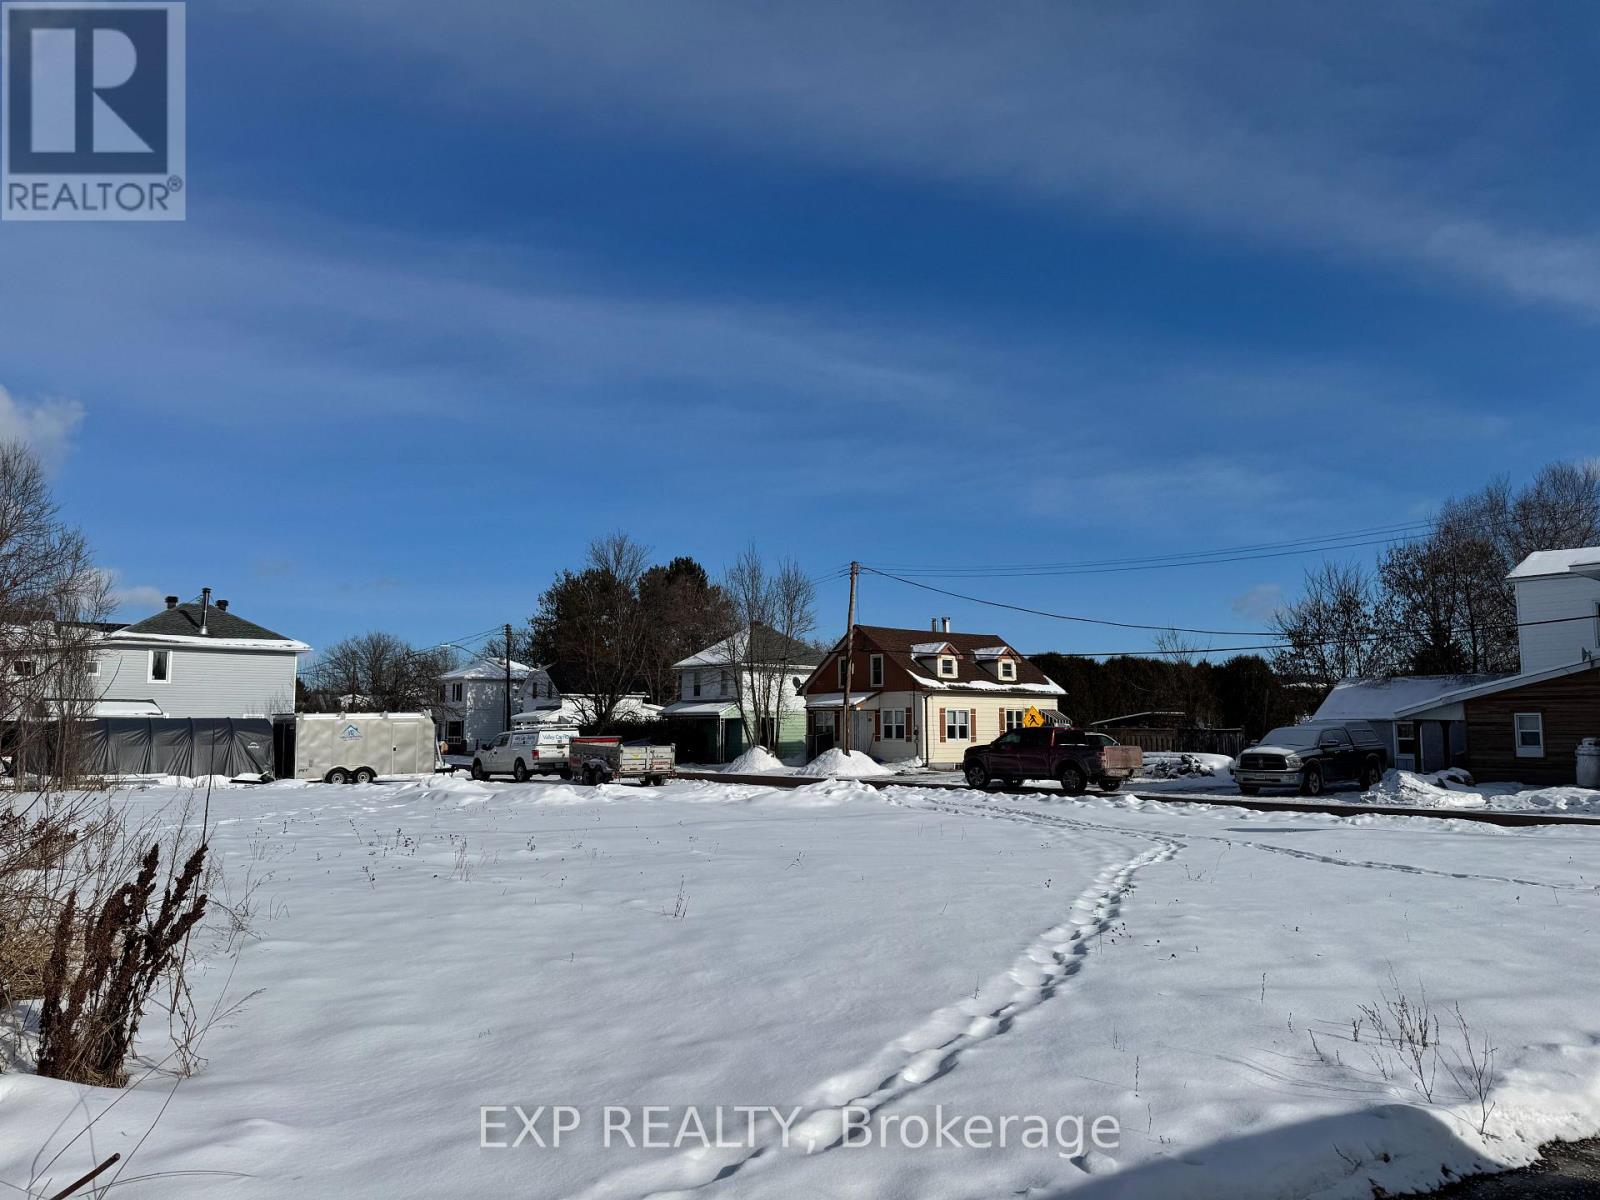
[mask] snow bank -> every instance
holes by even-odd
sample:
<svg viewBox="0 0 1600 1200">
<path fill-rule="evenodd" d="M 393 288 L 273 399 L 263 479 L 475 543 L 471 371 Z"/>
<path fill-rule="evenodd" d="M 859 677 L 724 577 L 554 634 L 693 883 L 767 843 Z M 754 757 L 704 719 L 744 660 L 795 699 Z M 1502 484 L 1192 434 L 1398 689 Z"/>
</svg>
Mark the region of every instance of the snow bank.
<svg viewBox="0 0 1600 1200">
<path fill-rule="evenodd" d="M 1386 772 L 1382 781 L 1361 798 L 1368 803 L 1424 808 L 1489 809 L 1512 811 L 1568 812 L 1578 815 L 1600 814 L 1600 792 L 1570 786 L 1530 789 L 1519 783 L 1477 784 L 1466 770 L 1454 768 L 1425 775 L 1396 770 Z"/>
<path fill-rule="evenodd" d="M 783 773 L 789 771 L 782 761 L 762 746 L 755 746 L 745 752 L 722 769 L 729 774 Z"/>
<path fill-rule="evenodd" d="M 878 763 L 867 755 L 859 751 L 846 752 L 837 748 L 826 751 L 801 768 L 795 773 L 805 776 L 840 778 L 861 778 L 891 775 L 895 773 L 893 769 Z"/>
</svg>

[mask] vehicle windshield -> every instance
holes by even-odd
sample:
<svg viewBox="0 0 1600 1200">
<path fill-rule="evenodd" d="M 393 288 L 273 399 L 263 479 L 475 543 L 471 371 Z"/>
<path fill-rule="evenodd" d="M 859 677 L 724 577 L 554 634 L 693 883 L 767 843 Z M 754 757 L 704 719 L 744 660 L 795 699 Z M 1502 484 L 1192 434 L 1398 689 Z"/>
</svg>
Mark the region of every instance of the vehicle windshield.
<svg viewBox="0 0 1600 1200">
<path fill-rule="evenodd" d="M 1262 738 L 1259 744 L 1303 748 L 1315 747 L 1319 744 L 1322 730 L 1315 726 L 1296 726 L 1276 728 Z"/>
</svg>

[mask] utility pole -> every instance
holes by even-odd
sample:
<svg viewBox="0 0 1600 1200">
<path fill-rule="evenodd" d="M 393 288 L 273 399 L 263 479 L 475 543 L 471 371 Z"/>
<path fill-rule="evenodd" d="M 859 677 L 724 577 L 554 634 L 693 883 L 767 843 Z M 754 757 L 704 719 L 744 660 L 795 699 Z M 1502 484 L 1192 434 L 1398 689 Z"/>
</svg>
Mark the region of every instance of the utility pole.
<svg viewBox="0 0 1600 1200">
<path fill-rule="evenodd" d="M 843 748 L 846 754 L 851 753 L 853 740 L 851 702 L 853 675 L 853 658 L 856 612 L 857 584 L 861 565 L 853 560 L 850 564 L 850 574 L 843 696 L 841 721 Z"/>
<path fill-rule="evenodd" d="M 511 666 L 510 653 L 512 641 L 512 625 L 508 622 L 504 627 L 504 720 L 503 729 L 508 731 L 512 728 L 511 719 Z"/>
</svg>

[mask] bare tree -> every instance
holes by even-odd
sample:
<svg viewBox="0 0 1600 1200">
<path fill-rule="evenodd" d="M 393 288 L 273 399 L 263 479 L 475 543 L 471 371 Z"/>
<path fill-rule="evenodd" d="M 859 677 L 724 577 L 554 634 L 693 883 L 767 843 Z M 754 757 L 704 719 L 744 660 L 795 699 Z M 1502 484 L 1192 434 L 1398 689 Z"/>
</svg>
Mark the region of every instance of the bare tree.
<svg viewBox="0 0 1600 1200">
<path fill-rule="evenodd" d="M 68 776 L 76 764 L 76 737 L 57 737 L 46 722 L 60 717 L 64 731 L 91 710 L 98 697 L 91 668 L 104 622 L 112 608 L 108 578 L 94 566 L 83 534 L 61 522 L 42 467 L 33 453 L 19 442 L 0 442 L 0 716 L 8 725 L 6 752 L 18 763 Z"/>
<path fill-rule="evenodd" d="M 1307 573 L 1302 597 L 1274 617 L 1274 628 L 1287 646 L 1275 654 L 1274 666 L 1284 677 L 1329 687 L 1345 679 L 1391 673 L 1395 664 L 1389 638 L 1380 619 L 1378 590 L 1371 575 L 1358 564 L 1326 563 Z"/>
<path fill-rule="evenodd" d="M 649 550 L 621 532 L 597 539 L 589 545 L 585 568 L 579 572 L 563 571 L 541 597 L 539 609 L 531 620 L 531 645 L 540 661 L 557 666 L 563 691 L 577 709 L 580 723 L 587 727 L 605 727 L 625 696 L 639 686 L 649 646 L 649 616 L 640 599 L 640 586 Z"/>
<path fill-rule="evenodd" d="M 816 630 L 815 588 L 799 565 L 787 559 L 769 570 L 755 545 L 747 547 L 726 573 L 723 588 L 731 602 L 737 631 L 722 643 L 725 668 L 731 672 L 747 744 L 778 748 L 785 702 L 793 694 L 789 683 L 809 649 L 806 639 Z"/>
<path fill-rule="evenodd" d="M 448 648 L 415 649 L 398 636 L 380 631 L 373 631 L 339 641 L 323 651 L 308 673 L 318 707 L 343 708 L 365 708 L 393 712 L 413 711 L 428 707 L 436 700 L 439 676 L 455 665 L 455 654 Z"/>
</svg>

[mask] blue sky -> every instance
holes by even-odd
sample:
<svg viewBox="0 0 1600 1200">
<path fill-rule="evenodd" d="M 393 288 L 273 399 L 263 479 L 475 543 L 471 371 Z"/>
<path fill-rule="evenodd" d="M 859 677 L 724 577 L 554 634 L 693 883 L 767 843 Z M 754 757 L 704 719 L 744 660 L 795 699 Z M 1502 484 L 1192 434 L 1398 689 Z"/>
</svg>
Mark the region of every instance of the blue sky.
<svg viewBox="0 0 1600 1200">
<path fill-rule="evenodd" d="M 847 560 L 921 568 L 1101 561 L 1270 542 L 1403 523 L 1500 472 L 1523 478 L 1547 460 L 1600 455 L 1594 72 L 1600 29 L 1585 6 L 1422 5 L 720 4 L 210 0 L 189 7 L 189 220 L 181 225 L 0 225 L 0 432 L 30 437 L 52 463 L 65 514 L 85 528 L 137 617 L 163 594 L 212 587 L 245 615 L 317 645 L 374 627 L 428 643 L 527 618 L 545 584 L 597 534 L 624 528 L 665 558 L 692 553 L 716 573 L 749 541 L 829 578 Z M 927 580 L 1023 606 L 1145 623 L 1256 631 L 1316 556 L 1258 559 L 1189 569 Z M 996 612 L 870 576 L 861 593 L 864 621 L 996 630 L 1027 651 L 1140 649 L 1149 635 Z M 843 626 L 843 584 L 821 588 L 825 632 Z"/>
</svg>

